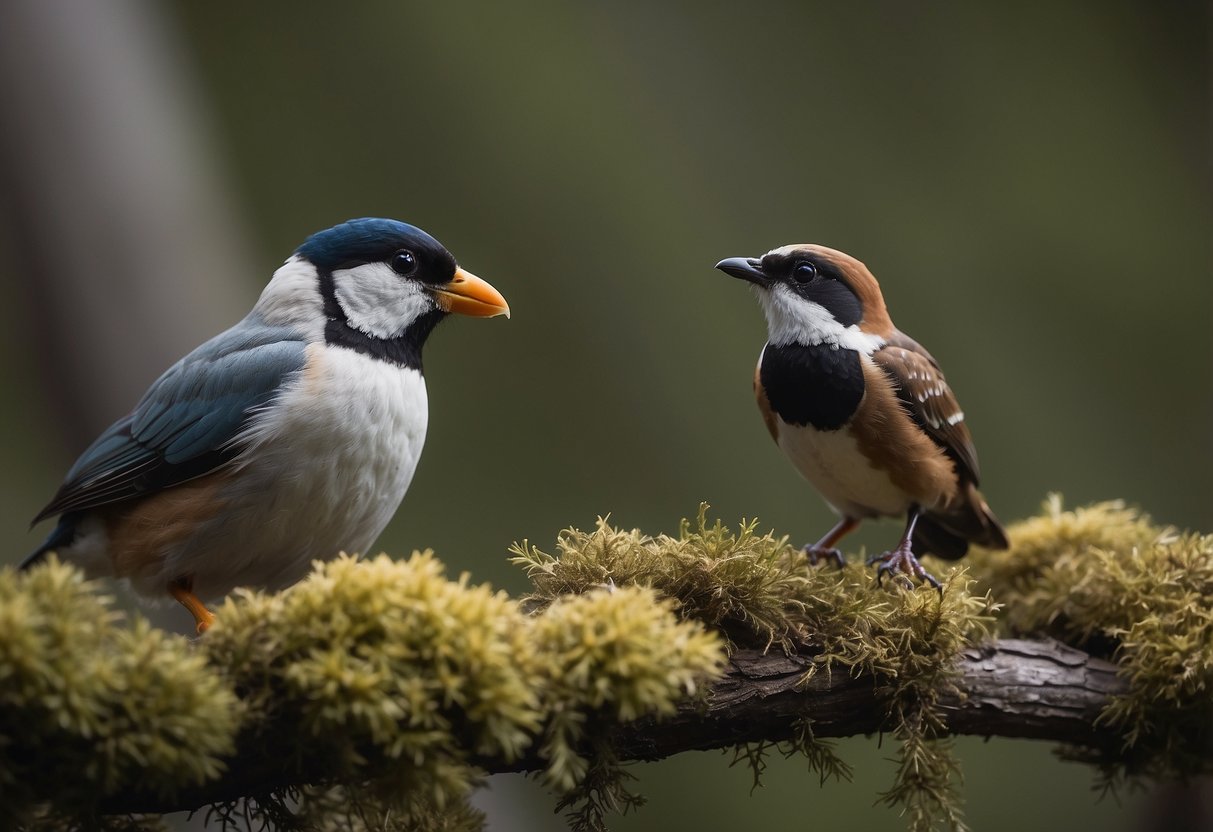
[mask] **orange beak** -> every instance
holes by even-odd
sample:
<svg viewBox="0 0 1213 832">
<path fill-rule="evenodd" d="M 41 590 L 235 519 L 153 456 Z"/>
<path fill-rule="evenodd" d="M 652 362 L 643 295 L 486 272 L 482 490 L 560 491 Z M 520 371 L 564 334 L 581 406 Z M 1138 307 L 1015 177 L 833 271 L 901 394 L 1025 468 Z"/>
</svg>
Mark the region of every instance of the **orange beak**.
<svg viewBox="0 0 1213 832">
<path fill-rule="evenodd" d="M 510 316 L 510 309 L 503 296 L 489 283 L 458 267 L 453 278 L 448 283 L 432 287 L 431 291 L 436 295 L 438 304 L 444 311 L 476 317 Z"/>
</svg>

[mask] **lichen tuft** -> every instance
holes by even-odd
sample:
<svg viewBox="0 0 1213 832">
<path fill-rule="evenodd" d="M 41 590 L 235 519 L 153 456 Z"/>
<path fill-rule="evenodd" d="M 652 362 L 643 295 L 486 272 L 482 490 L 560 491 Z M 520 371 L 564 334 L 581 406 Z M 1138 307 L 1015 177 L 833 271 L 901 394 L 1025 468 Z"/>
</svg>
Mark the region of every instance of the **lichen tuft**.
<svg viewBox="0 0 1213 832">
<path fill-rule="evenodd" d="M 1046 635 L 1117 662 L 1129 684 L 1129 694 L 1116 698 L 1100 717 L 1101 724 L 1121 735 L 1121 749 L 1115 760 L 1097 759 L 1111 781 L 1136 775 L 1167 779 L 1213 772 L 1213 708 L 1208 704 L 1213 697 L 1213 536 L 1183 533 L 1153 524 L 1148 517 L 1118 501 L 1066 511 L 1058 494 L 1047 498 L 1041 515 L 1011 526 L 1012 550 L 1008 553 L 975 552 L 974 569 L 1008 609 L 1001 623 L 1006 632 L 1031 636 Z"/>
<path fill-rule="evenodd" d="M 182 639 L 152 628 L 144 618 L 134 617 L 130 622 L 76 570 L 53 559 L 25 574 L 0 569 L 0 828 L 10 828 L 26 823 L 99 828 L 93 812 L 102 799 L 134 787 L 164 796 L 214 778 L 222 771 L 222 758 L 232 752 L 242 712 L 232 691 Z"/>
<path fill-rule="evenodd" d="M 988 593 L 974 593 L 965 569 L 954 569 L 945 579 L 942 592 L 924 586 L 903 591 L 895 580 L 887 589 L 876 585 L 869 570 L 856 563 L 841 570 L 811 567 L 804 552 L 771 533 L 758 535 L 756 521 L 743 521 L 736 532 L 707 517 L 707 506 L 702 504 L 695 521 L 684 520 L 676 537 L 616 529 L 602 518 L 591 533 L 569 528 L 558 536 L 556 553 L 548 554 L 525 541 L 512 547 L 514 562 L 525 568 L 536 589 L 524 602 L 537 610 L 560 603 L 570 593 L 599 593 L 603 586 L 642 586 L 676 601 L 679 614 L 725 632 L 733 645 L 777 646 L 814 659 L 805 678 L 821 672 L 871 675 L 888 707 L 888 726 L 903 742 L 897 777 L 887 799 L 928 823 L 939 817 L 950 829 L 962 828 L 949 743 L 934 741 L 943 729 L 935 707 L 942 693 L 953 691 L 954 659 L 966 646 L 989 636 L 997 606 Z M 803 731 L 782 749 L 802 753 L 822 776 L 845 776 L 846 765 L 825 745 Z M 761 772 L 761 749 L 748 748 L 739 753 L 754 766 L 756 779 Z"/>
<path fill-rule="evenodd" d="M 597 724 L 630 722 L 645 716 L 665 716 L 673 713 L 678 703 L 704 691 L 718 676 L 725 662 L 722 639 L 697 623 L 681 621 L 673 615 L 674 602 L 644 587 L 600 588 L 583 595 L 560 596 L 532 621 L 536 647 L 544 658 L 543 677 L 548 709 L 548 724 L 540 754 L 549 762 L 545 778 L 560 791 L 571 791 L 584 781 L 590 763 L 580 755 Z"/>
<path fill-rule="evenodd" d="M 107 799 L 120 794 L 169 795 L 219 777 L 227 765 L 249 792 L 212 809 L 222 828 L 421 830 L 473 832 L 485 819 L 465 801 L 486 759 L 542 765 L 575 829 L 602 830 L 609 815 L 641 804 L 610 741 L 619 723 L 664 717 L 705 697 L 730 648 L 786 649 L 809 661 L 806 678 L 825 673 L 871 678 L 883 707 L 882 727 L 899 740 L 893 783 L 880 799 L 904 814 L 911 830 L 963 829 L 955 763 L 939 703 L 955 691 L 955 657 L 967 646 L 998 632 L 1053 637 L 1119 663 L 1130 690 L 1107 707 L 1099 722 L 1121 745 L 1094 759 L 1111 779 L 1188 776 L 1213 771 L 1213 536 L 1177 533 L 1116 502 L 1065 511 L 1059 497 L 1050 497 L 1041 516 L 1011 526 L 1011 552 L 977 552 L 944 576 L 942 591 L 892 582 L 881 588 L 863 565 L 813 569 L 802 551 L 745 520 L 734 532 L 701 510 L 672 536 L 621 530 L 601 519 L 592 531 L 565 530 L 551 555 L 523 541 L 511 550 L 534 582 L 521 604 L 461 577 L 451 581 L 428 551 L 404 560 L 339 558 L 278 595 L 241 590 L 225 603 L 212 630 L 196 644 L 152 629 L 141 617 L 120 615 L 76 570 L 53 561 L 24 575 L 0 570 L 0 828 L 154 829 L 156 818 L 101 817 Z M 850 775 L 832 745 L 813 736 L 813 713 L 804 713 L 779 751 L 803 756 L 822 780 Z M 737 751 L 759 778 L 768 745 L 757 743 Z"/>
<path fill-rule="evenodd" d="M 243 590 L 227 601 L 203 643 L 207 657 L 244 696 L 269 747 L 285 766 L 305 757 L 327 759 L 332 779 L 408 810 L 424 806 L 440 807 L 461 800 L 479 779 L 469 760 L 476 754 L 513 760 L 527 747 L 543 718 L 533 679 L 539 665 L 524 616 L 505 594 L 468 584 L 466 575 L 452 582 L 429 551 L 399 562 L 384 556 L 362 561 L 347 557 L 316 565 L 312 574 L 294 587 L 275 595 Z"/>
</svg>

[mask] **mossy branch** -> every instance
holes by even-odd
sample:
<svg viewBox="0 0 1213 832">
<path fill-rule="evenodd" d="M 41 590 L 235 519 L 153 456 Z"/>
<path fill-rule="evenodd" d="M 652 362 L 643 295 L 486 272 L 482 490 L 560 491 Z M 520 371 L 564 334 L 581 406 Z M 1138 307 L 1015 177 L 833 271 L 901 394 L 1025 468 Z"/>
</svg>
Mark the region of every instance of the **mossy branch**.
<svg viewBox="0 0 1213 832">
<path fill-rule="evenodd" d="M 704 706 L 684 705 L 672 717 L 617 724 L 605 735 L 620 762 L 663 759 L 688 751 L 704 751 L 755 742 L 786 742 L 795 736 L 798 721 L 811 714 L 815 739 L 872 734 L 893 729 L 885 715 L 881 687 L 871 678 L 839 674 L 803 679 L 811 660 L 774 651 L 747 649 L 735 654 Z M 1099 715 L 1114 697 L 1128 690 L 1115 665 L 1050 640 L 1005 639 L 964 651 L 957 663 L 956 691 L 940 702 L 948 734 L 1014 737 L 1065 743 L 1101 753 L 1115 753 L 1119 737 L 1096 725 Z M 318 757 L 288 770 L 273 752 L 294 740 L 260 736 L 261 751 L 238 754 L 222 778 L 166 798 L 151 791 L 129 791 L 101 804 L 105 814 L 169 813 L 325 781 L 332 775 L 330 761 Z M 534 754 L 518 758 L 475 756 L 474 763 L 488 774 L 546 770 L 547 761 Z"/>
<path fill-rule="evenodd" d="M 617 724 L 605 735 L 620 762 L 660 760 L 687 751 L 719 749 L 750 743 L 781 743 L 793 739 L 799 720 L 811 713 L 814 737 L 821 739 L 865 735 L 896 728 L 888 722 L 879 684 L 871 677 L 842 674 L 804 676 L 813 659 L 771 651 L 747 649 L 736 652 L 704 703 L 684 703 L 673 716 Z M 1115 665 L 1051 640 L 1005 639 L 965 650 L 956 662 L 955 690 L 940 701 L 948 734 L 1038 739 L 1082 747 L 1103 754 L 1115 755 L 1117 738 L 1097 728 L 1099 714 L 1128 687 Z M 329 761 L 317 758 L 289 771 L 280 762 L 261 753 L 236 756 L 222 778 L 167 798 L 150 791 L 130 791 L 106 801 L 101 807 L 107 814 L 160 813 L 187 810 L 287 788 L 324 782 L 332 774 Z M 516 759 L 480 755 L 474 760 L 485 773 L 542 772 L 548 763 L 535 753 Z"/>
<path fill-rule="evenodd" d="M 461 578 L 452 582 L 428 552 L 403 561 L 338 559 L 283 594 L 239 593 L 220 608 L 217 625 L 195 645 L 120 618 L 75 571 L 54 562 L 23 577 L 0 570 L 0 827 L 149 828 L 129 815 L 214 805 L 225 819 L 252 812 L 251 824 L 282 829 L 478 829 L 482 819 L 464 800 L 486 771 L 537 771 L 569 810 L 573 829 L 604 829 L 606 815 L 638 804 L 621 763 L 731 745 L 761 773 L 763 751 L 772 744 L 804 755 L 823 779 L 849 776 L 829 738 L 885 731 L 900 743 L 894 780 L 880 800 L 901 810 L 911 830 L 963 829 L 950 734 L 1027 737 L 1059 742 L 1072 757 L 1099 764 L 1105 777 L 1181 777 L 1213 770 L 1213 537 L 1176 534 L 1115 503 L 1067 512 L 1052 498 L 1041 516 L 1012 527 L 1012 553 L 977 553 L 936 590 L 876 585 L 865 568 L 812 569 L 801 551 L 745 522 L 735 532 L 701 514 L 673 536 L 652 537 L 599 522 L 596 530 L 563 532 L 552 555 L 523 542 L 512 549 L 535 588 L 521 603 Z"/>
</svg>

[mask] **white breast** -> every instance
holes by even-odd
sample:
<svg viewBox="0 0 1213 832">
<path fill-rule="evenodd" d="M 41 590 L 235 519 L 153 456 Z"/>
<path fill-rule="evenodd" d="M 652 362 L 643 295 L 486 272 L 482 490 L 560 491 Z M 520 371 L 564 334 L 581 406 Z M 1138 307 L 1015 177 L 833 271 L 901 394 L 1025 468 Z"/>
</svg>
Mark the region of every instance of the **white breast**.
<svg viewBox="0 0 1213 832">
<path fill-rule="evenodd" d="M 821 494 L 828 503 L 841 513 L 858 518 L 898 515 L 906 511 L 911 503 L 910 498 L 890 480 L 886 473 L 874 467 L 860 450 L 856 441 L 847 428 L 833 431 L 820 431 L 810 426 L 789 425 L 776 415 L 778 445 L 789 457 L 797 469 Z"/>
<path fill-rule="evenodd" d="M 393 516 L 411 481 L 423 447 L 428 421 L 428 399 L 421 372 L 395 366 L 346 349 L 312 344 L 305 369 L 242 438 L 251 444 L 237 461 L 239 469 L 226 493 L 229 508 L 165 563 L 166 574 L 195 574 L 195 589 L 201 597 L 216 597 L 241 584 L 277 588 L 302 577 L 313 559 L 330 559 L 340 552 L 365 553 Z"/>
</svg>

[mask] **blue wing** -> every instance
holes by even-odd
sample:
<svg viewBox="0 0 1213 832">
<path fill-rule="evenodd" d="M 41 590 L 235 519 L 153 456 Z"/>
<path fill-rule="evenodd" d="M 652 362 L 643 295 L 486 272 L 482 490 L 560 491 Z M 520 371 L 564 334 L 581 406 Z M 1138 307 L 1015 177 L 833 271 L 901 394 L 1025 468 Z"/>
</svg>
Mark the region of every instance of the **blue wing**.
<svg viewBox="0 0 1213 832">
<path fill-rule="evenodd" d="M 76 461 L 55 497 L 35 518 L 34 523 L 50 516 L 92 508 L 157 491 L 210 472 L 233 458 L 241 450 L 231 442 L 247 424 L 252 412 L 270 402 L 288 376 L 304 368 L 306 343 L 294 330 L 269 326 L 250 318 L 195 349 L 163 374 L 149 389 L 132 413 L 110 426 Z"/>
</svg>

